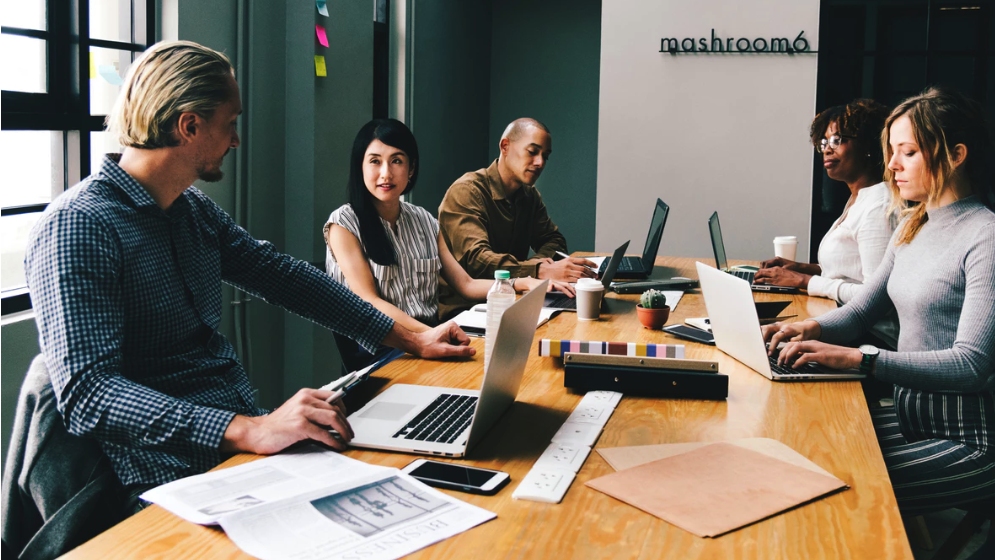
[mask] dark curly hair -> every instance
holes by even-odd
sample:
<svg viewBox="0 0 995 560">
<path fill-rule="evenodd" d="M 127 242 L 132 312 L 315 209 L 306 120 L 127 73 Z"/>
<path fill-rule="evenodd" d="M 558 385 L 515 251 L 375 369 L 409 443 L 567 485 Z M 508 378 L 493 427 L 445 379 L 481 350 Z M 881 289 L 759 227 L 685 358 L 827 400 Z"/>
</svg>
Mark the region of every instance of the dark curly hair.
<svg viewBox="0 0 995 560">
<path fill-rule="evenodd" d="M 871 99 L 857 99 L 848 104 L 831 107 L 817 114 L 810 125 L 810 139 L 817 147 L 824 137 L 826 131 L 832 123 L 836 123 L 841 136 L 852 137 L 847 140 L 855 143 L 859 152 L 868 153 L 868 170 L 878 178 L 884 175 L 884 161 L 880 143 L 881 133 L 889 113 L 888 107 Z"/>
</svg>

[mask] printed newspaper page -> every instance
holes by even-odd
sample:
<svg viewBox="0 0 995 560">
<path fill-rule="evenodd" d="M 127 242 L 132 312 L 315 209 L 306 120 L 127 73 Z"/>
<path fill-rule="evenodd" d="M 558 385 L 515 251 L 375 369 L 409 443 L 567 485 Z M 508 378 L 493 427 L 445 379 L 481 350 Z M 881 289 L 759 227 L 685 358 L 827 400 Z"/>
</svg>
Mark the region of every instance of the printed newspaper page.
<svg viewBox="0 0 995 560">
<path fill-rule="evenodd" d="M 387 560 L 395 559 L 462 532 L 496 517 L 493 513 L 452 498 L 425 485 L 393 468 L 390 472 L 373 475 L 345 484 L 222 516 L 219 523 L 236 545 L 245 552 L 263 560 L 345 560 L 350 559 Z"/>
<path fill-rule="evenodd" d="M 289 497 L 295 496 L 320 488 L 327 488 L 370 475 L 395 470 L 361 462 L 315 446 L 303 448 L 246 464 L 186 478 L 152 489 L 142 495 L 141 499 L 154 503 L 189 521 L 200 524 L 215 524 L 222 515 Z"/>
</svg>

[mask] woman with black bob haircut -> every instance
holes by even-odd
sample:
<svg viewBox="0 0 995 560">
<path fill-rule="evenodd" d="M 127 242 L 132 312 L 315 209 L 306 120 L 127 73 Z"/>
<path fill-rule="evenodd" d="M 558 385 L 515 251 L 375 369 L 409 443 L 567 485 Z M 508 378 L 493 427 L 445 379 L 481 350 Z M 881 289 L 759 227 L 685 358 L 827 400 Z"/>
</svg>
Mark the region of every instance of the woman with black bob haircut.
<svg viewBox="0 0 995 560">
<path fill-rule="evenodd" d="M 871 99 L 859 99 L 845 105 L 834 106 L 819 113 L 810 124 L 810 138 L 816 150 L 822 157 L 824 169 L 829 177 L 846 184 L 850 192 L 850 197 L 841 215 L 832 225 L 821 241 L 818 252 L 819 264 L 801 263 L 779 258 L 765 261 L 756 277 L 757 282 L 806 289 L 809 295 L 830 298 L 842 305 L 853 299 L 880 264 L 897 223 L 897 216 L 891 207 L 891 194 L 883 179 L 884 165 L 880 139 L 889 110 L 883 105 Z M 899 330 L 892 316 L 881 321 L 868 335 L 868 341 L 884 347 L 894 348 Z"/>
<path fill-rule="evenodd" d="M 438 323 L 438 291 L 440 274 L 464 299 L 484 301 L 493 281 L 471 279 L 454 258 L 440 234 L 438 220 L 426 210 L 400 199 L 414 188 L 419 171 L 419 152 L 414 136 L 404 124 L 394 119 L 376 119 L 362 127 L 355 139 L 350 160 L 349 203 L 332 212 L 324 228 L 326 244 L 326 272 L 404 327 L 419 333 Z M 540 285 L 540 280 L 520 277 L 513 284 L 517 292 L 525 291 Z M 569 283 L 551 282 L 550 289 L 554 287 L 572 295 L 573 291 Z"/>
<path fill-rule="evenodd" d="M 903 216 L 879 268 L 856 297 L 843 307 L 809 320 L 762 327 L 772 350 L 785 341 L 777 360 L 794 365 L 812 362 L 839 369 L 854 368 L 894 386 L 893 405 L 870 412 L 901 513 L 917 514 L 995 497 L 995 310 L 995 213 L 991 210 L 992 144 L 982 107 L 957 92 L 932 88 L 901 103 L 887 119 L 881 142 L 888 162 L 886 181 Z M 896 352 L 865 345 L 858 348 L 843 347 L 892 310 L 897 313 L 901 329 Z"/>
</svg>

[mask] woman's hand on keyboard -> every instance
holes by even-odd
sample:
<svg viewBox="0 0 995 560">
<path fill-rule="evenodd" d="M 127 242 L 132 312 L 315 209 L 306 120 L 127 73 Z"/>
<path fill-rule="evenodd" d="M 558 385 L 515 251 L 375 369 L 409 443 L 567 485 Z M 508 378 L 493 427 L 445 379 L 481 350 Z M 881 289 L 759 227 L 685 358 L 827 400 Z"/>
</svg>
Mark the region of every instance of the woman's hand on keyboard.
<svg viewBox="0 0 995 560">
<path fill-rule="evenodd" d="M 769 343 L 768 355 L 774 355 L 779 343 L 795 342 L 807 340 L 817 340 L 821 335 L 821 327 L 816 321 L 810 320 L 789 323 L 779 322 L 761 327 L 764 340 Z"/>
<path fill-rule="evenodd" d="M 833 369 L 854 369 L 859 368 L 862 358 L 862 353 L 857 349 L 833 345 L 813 340 L 806 340 L 797 342 L 788 342 L 780 352 L 778 359 L 778 365 L 787 365 L 795 369 L 806 363 L 814 362 Z"/>
</svg>

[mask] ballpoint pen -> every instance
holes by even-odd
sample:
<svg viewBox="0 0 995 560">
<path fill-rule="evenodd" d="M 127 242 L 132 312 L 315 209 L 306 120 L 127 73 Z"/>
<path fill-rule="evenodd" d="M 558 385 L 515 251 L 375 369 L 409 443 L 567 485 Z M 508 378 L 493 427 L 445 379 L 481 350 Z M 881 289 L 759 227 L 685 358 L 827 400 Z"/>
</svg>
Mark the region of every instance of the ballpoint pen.
<svg viewBox="0 0 995 560">
<path fill-rule="evenodd" d="M 345 377 L 353 377 L 350 381 L 344 384 L 329 397 L 326 402 L 330 404 L 341 398 L 362 381 L 365 378 L 360 374 L 354 373 Z"/>
</svg>

